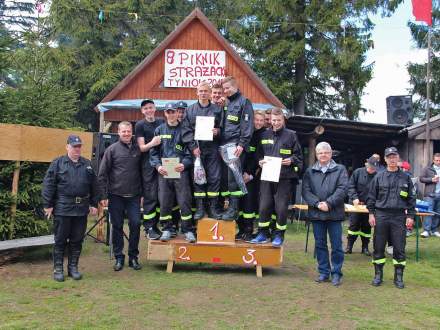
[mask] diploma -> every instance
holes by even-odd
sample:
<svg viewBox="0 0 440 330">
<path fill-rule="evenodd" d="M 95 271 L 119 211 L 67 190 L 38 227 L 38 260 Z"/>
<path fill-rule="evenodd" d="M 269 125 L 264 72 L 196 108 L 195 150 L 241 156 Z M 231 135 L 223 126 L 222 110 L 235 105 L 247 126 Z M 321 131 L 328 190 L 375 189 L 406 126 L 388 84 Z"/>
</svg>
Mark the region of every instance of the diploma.
<svg viewBox="0 0 440 330">
<path fill-rule="evenodd" d="M 213 135 L 214 123 L 215 117 L 207 116 L 196 116 L 195 134 L 194 139 L 194 140 L 203 141 L 213 141 Z"/>
<path fill-rule="evenodd" d="M 266 181 L 275 182 L 279 182 L 281 167 L 282 158 L 280 157 L 276 157 L 264 156 L 264 159 L 265 163 L 263 164 L 261 176 L 261 180 Z"/>
<path fill-rule="evenodd" d="M 179 158 L 163 158 L 161 159 L 162 165 L 167 172 L 167 175 L 163 177 L 165 178 L 172 179 L 179 179 L 180 177 L 180 172 L 177 172 L 175 169 L 176 166 L 180 163 Z"/>
</svg>

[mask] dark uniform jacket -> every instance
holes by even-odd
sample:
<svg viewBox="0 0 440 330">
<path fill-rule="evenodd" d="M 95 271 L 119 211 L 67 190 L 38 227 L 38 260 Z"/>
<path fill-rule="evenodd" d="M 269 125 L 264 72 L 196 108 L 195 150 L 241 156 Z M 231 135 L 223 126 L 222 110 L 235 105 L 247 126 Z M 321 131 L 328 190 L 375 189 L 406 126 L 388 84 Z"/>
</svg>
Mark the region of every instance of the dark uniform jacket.
<svg viewBox="0 0 440 330">
<path fill-rule="evenodd" d="M 415 203 L 416 201 L 414 193 L 413 184 L 410 176 L 400 170 L 393 172 L 387 170 L 379 173 L 375 176 L 371 183 L 367 200 L 367 208 L 371 214 L 382 211 L 389 213 L 401 214 L 406 211 L 408 217 L 414 218 L 415 212 Z"/>
<path fill-rule="evenodd" d="M 349 183 L 348 190 L 348 194 L 350 202 L 356 199 L 365 204 L 366 202 L 369 190 L 369 186 L 376 173 L 369 174 L 364 166 L 355 170 L 350 178 Z"/>
<path fill-rule="evenodd" d="M 340 221 L 344 220 L 345 212 L 344 201 L 347 193 L 348 185 L 348 175 L 344 166 L 336 163 L 332 159 L 327 170 L 324 174 L 320 168 L 318 161 L 311 167 L 307 169 L 304 175 L 302 183 L 302 195 L 308 206 L 308 218 L 311 220 L 333 220 Z M 324 212 L 318 209 L 319 202 L 326 202 L 329 207 L 329 212 Z"/>
<path fill-rule="evenodd" d="M 258 161 L 259 161 L 257 154 L 258 146 L 260 142 L 262 133 L 267 130 L 263 126 L 263 128 L 254 131 L 251 140 L 249 144 L 246 148 L 244 154 L 244 172 L 245 172 L 251 175 L 255 178 L 257 175 L 257 171 L 261 172 Z"/>
<path fill-rule="evenodd" d="M 77 163 L 73 162 L 66 154 L 52 161 L 44 177 L 42 193 L 44 208 L 54 208 L 53 214 L 64 216 L 86 216 L 89 211 L 89 206 L 96 207 L 99 197 L 96 192 L 96 176 L 91 166 L 91 162 L 87 159 L 80 157 Z"/>
<path fill-rule="evenodd" d="M 271 129 L 265 130 L 261 135 L 260 142 L 258 148 L 258 159 L 260 160 L 264 158 L 264 156 L 280 157 L 284 159 L 291 158 L 291 165 L 288 166 L 284 165 L 281 166 L 280 179 L 298 179 L 303 166 L 303 158 L 301 148 L 295 131 L 286 128 L 282 128 L 276 132 Z"/>
<path fill-rule="evenodd" d="M 161 144 L 155 147 L 150 150 L 150 163 L 152 167 L 157 168 L 162 165 L 161 158 L 179 158 L 180 162 L 184 165 L 186 171 L 192 164 L 192 157 L 190 152 L 187 146 L 183 143 L 182 138 L 182 134 L 181 123 L 176 126 L 169 126 L 166 122 L 157 128 L 154 135 L 161 137 Z"/>
<path fill-rule="evenodd" d="M 233 95 L 228 98 L 228 102 L 226 110 L 223 115 L 223 125 L 221 139 L 223 144 L 230 143 L 236 143 L 244 148 L 248 145 L 251 139 L 254 127 L 253 120 L 253 108 L 251 102 L 247 99 L 238 91 Z"/>
<path fill-rule="evenodd" d="M 215 117 L 214 124 L 214 128 L 218 128 L 221 129 L 222 123 L 222 110 L 219 106 L 215 104 L 210 102 L 208 106 L 204 107 L 198 102 L 197 102 L 188 107 L 189 108 L 185 111 L 185 115 L 182 122 L 182 133 L 183 143 L 188 145 L 188 146 L 191 151 L 197 148 L 197 143 L 194 139 L 196 120 L 196 116 L 202 116 Z M 220 135 L 214 137 L 213 141 L 199 141 L 199 145 L 202 150 L 214 149 L 217 151 L 219 145 L 220 139 Z"/>
<path fill-rule="evenodd" d="M 108 194 L 112 194 L 125 197 L 131 197 L 139 195 L 141 192 L 141 153 L 139 147 L 133 138 L 132 143 L 129 145 L 119 141 L 109 146 L 106 150 L 102 159 L 99 171 L 98 181 L 101 199 L 106 199 Z"/>
<path fill-rule="evenodd" d="M 424 185 L 424 196 L 427 197 L 432 197 L 432 194 L 435 194 L 436 183 L 431 181 L 436 174 L 436 172 L 433 166 L 433 164 L 431 164 L 431 165 L 424 168 L 419 178 L 420 182 L 425 184 Z"/>
</svg>

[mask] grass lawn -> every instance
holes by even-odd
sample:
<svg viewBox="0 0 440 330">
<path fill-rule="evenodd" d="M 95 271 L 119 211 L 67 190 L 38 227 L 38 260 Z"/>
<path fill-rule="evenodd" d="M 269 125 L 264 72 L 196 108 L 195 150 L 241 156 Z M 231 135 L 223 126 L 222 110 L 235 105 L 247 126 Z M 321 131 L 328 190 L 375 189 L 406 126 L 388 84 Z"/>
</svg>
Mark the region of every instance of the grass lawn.
<svg viewBox="0 0 440 330">
<path fill-rule="evenodd" d="M 421 240 L 421 262 L 415 263 L 415 236 L 409 237 L 407 245 L 408 256 L 404 290 L 395 289 L 392 282 L 393 268 L 389 258 L 385 270 L 385 282 L 382 287 L 374 288 L 370 284 L 373 274 L 370 258 L 360 255 L 360 241 L 356 242 L 354 253 L 345 258 L 343 285 L 337 289 L 329 283 L 318 284 L 314 282 L 316 264 L 313 258 L 313 237 L 310 242 L 308 254 L 304 253 L 305 231 L 303 225 L 294 223 L 288 230 L 285 247 L 284 263 L 281 268 L 263 269 L 263 279 L 256 278 L 254 269 L 236 267 L 193 264 L 176 264 L 173 275 L 165 273 L 166 263 L 146 262 L 146 240 L 142 237 L 141 248 L 142 271 L 134 271 L 127 267 L 117 273 L 112 270 L 113 261 L 108 257 L 108 247 L 87 240 L 79 266 L 84 275 L 82 282 L 69 279 L 63 283 L 54 282 L 51 277 L 50 249 L 44 248 L 29 251 L 15 262 L 0 266 L 0 329 L 146 329 L 260 329 L 264 328 L 303 329 L 331 328 L 348 329 L 440 329 L 440 239 L 432 238 Z"/>
</svg>

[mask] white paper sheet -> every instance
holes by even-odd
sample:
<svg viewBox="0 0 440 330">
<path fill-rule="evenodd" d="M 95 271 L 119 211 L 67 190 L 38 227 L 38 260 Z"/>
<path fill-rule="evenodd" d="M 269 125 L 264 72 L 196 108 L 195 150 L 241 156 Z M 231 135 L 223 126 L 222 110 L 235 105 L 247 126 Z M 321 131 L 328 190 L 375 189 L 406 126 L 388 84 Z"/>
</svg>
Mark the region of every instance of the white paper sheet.
<svg viewBox="0 0 440 330">
<path fill-rule="evenodd" d="M 262 168 L 261 180 L 266 181 L 275 182 L 279 182 L 280 173 L 281 169 L 281 164 L 282 158 L 280 157 L 276 157 L 264 156 L 264 160 L 265 162 Z"/>
<path fill-rule="evenodd" d="M 175 168 L 180 162 L 179 163 L 179 158 L 161 158 L 162 166 L 163 166 L 167 172 L 168 175 L 164 176 L 164 178 L 173 179 L 179 179 L 180 177 L 180 172 L 176 172 Z"/>
<path fill-rule="evenodd" d="M 200 141 L 213 141 L 213 135 L 214 123 L 215 117 L 207 116 L 196 116 L 195 134 L 194 139 Z"/>
</svg>

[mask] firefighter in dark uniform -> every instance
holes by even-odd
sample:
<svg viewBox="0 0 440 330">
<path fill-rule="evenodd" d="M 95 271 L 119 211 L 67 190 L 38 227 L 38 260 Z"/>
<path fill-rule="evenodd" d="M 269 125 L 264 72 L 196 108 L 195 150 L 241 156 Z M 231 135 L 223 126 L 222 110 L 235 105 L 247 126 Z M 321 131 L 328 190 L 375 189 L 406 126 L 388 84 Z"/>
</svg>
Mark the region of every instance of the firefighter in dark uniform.
<svg viewBox="0 0 440 330">
<path fill-rule="evenodd" d="M 303 165 L 303 160 L 301 148 L 296 133 L 293 131 L 285 128 L 285 119 L 282 110 L 278 108 L 274 108 L 271 115 L 272 128 L 267 130 L 262 133 L 258 152 L 259 165 L 263 167 L 264 161 L 264 156 L 278 157 L 282 158 L 280 175 L 278 183 L 265 181 L 261 181 L 260 186 L 259 223 L 259 233 L 250 243 L 264 243 L 268 242 L 270 236 L 269 229 L 273 210 L 276 214 L 276 227 L 272 244 L 275 247 L 279 247 L 283 244 L 284 238 L 284 233 L 287 227 L 287 222 L 288 206 L 292 189 L 293 181 L 297 181 Z"/>
<path fill-rule="evenodd" d="M 256 151 L 261 138 L 261 134 L 266 130 L 264 126 L 265 113 L 257 110 L 254 114 L 254 131 L 251 140 L 244 153 L 244 163 L 243 176 L 248 192 L 248 193 L 241 198 L 240 216 L 238 222 L 238 226 L 239 230 L 236 236 L 236 240 L 243 240 L 249 242 L 252 238 L 253 229 L 255 220 L 259 218 L 258 208 L 259 202 L 260 179 L 261 169 L 259 165 Z"/>
<path fill-rule="evenodd" d="M 361 205 L 365 206 L 369 190 L 369 186 L 376 173 L 376 169 L 379 165 L 379 163 L 375 157 L 370 157 L 365 164 L 365 167 L 359 168 L 354 171 L 349 181 L 348 192 L 349 200 L 354 206 Z M 362 243 L 362 253 L 367 256 L 371 256 L 368 246 L 371 238 L 371 227 L 368 221 L 368 214 L 364 213 L 352 213 L 350 216 L 350 224 L 348 229 L 347 244 L 345 252 L 347 255 L 352 253 L 353 246 L 358 236 L 360 236 Z"/>
<path fill-rule="evenodd" d="M 166 122 L 158 127 L 154 134 L 161 137 L 161 144 L 153 148 L 150 153 L 150 162 L 152 167 L 156 168 L 159 174 L 159 201 L 161 206 L 160 215 L 160 221 L 162 225 L 162 235 L 160 239 L 163 241 L 167 241 L 171 239 L 171 232 L 173 227 L 172 216 L 175 198 L 180 209 L 181 224 L 181 228 L 186 240 L 190 242 L 195 242 L 195 237 L 192 231 L 192 213 L 191 208 L 190 177 L 188 170 L 192 167 L 192 157 L 189 150 L 182 141 L 181 126 L 177 118 L 177 113 L 173 103 L 169 103 L 165 107 Z M 168 174 L 167 170 L 163 162 L 163 158 L 178 158 L 179 162 L 175 169 L 175 171 L 180 173 L 180 178 L 165 178 Z"/>
<path fill-rule="evenodd" d="M 243 166 L 243 152 L 248 146 L 252 136 L 254 127 L 253 122 L 253 110 L 252 103 L 245 97 L 241 93 L 238 88 L 238 85 L 234 77 L 229 76 L 223 79 L 222 84 L 224 93 L 227 97 L 227 102 L 223 117 L 223 124 L 221 134 L 221 144 L 236 143 L 235 157 L 240 157 Z M 232 171 L 228 168 L 228 180 L 229 202 L 228 207 L 223 214 L 222 219 L 227 220 L 237 220 L 239 213 L 239 204 L 240 198 L 243 194 L 234 178 Z"/>
<path fill-rule="evenodd" d="M 142 101 L 141 106 L 141 111 L 145 118 L 135 123 L 135 135 L 139 148 L 142 153 L 142 175 L 143 197 L 143 222 L 146 233 L 149 239 L 155 240 L 160 238 L 160 233 L 157 227 L 159 215 L 158 192 L 158 178 L 157 173 L 154 168 L 151 167 L 149 160 L 149 150 L 160 143 L 160 137 L 154 135 L 155 129 L 164 122 L 163 119 L 156 119 L 155 116 L 156 108 L 153 100 L 147 99 Z"/>
<path fill-rule="evenodd" d="M 215 219 L 221 218 L 221 214 L 218 209 L 218 201 L 220 188 L 221 170 L 221 161 L 218 149 L 219 147 L 219 142 L 222 112 L 220 107 L 210 102 L 211 92 L 210 84 L 204 81 L 197 86 L 197 93 L 198 101 L 190 106 L 187 110 L 183 120 L 182 133 L 183 143 L 189 147 L 194 157 L 199 157 L 206 172 L 207 185 L 202 185 L 194 184 L 194 195 L 196 203 L 196 210 L 193 219 L 198 220 L 204 217 L 205 213 L 205 200 L 208 199 L 208 216 Z M 197 116 L 205 116 L 214 117 L 213 141 L 195 141 L 194 136 Z"/>
<path fill-rule="evenodd" d="M 78 270 L 78 262 L 82 248 L 82 244 L 86 230 L 88 214 L 97 215 L 97 208 L 98 198 L 96 191 L 96 176 L 92 168 L 89 160 L 81 157 L 81 150 L 82 142 L 78 135 L 70 135 L 67 140 L 67 154 L 55 159 L 50 165 L 44 178 L 42 192 L 44 211 L 48 218 L 54 215 L 54 239 L 55 241 L 53 251 L 54 271 L 53 276 L 56 281 L 64 281 L 64 274 L 63 267 L 65 246 L 68 246 L 68 276 L 79 281 L 82 277 Z"/>
<path fill-rule="evenodd" d="M 406 227 L 412 228 L 415 214 L 415 204 L 416 198 L 414 194 L 412 179 L 398 168 L 399 157 L 398 150 L 394 147 L 390 147 L 384 150 L 385 159 L 387 166 L 387 170 L 377 173 L 371 184 L 367 200 L 367 206 L 369 213 L 369 219 L 370 225 L 374 228 L 373 245 L 374 249 L 373 256 L 373 262 L 375 269 L 375 276 L 372 282 L 372 286 L 378 286 L 382 284 L 383 276 L 383 269 L 385 262 L 385 247 L 390 234 L 393 244 L 394 283 L 397 288 L 404 289 L 403 274 L 406 263 L 405 249 L 406 239 Z"/>
</svg>

